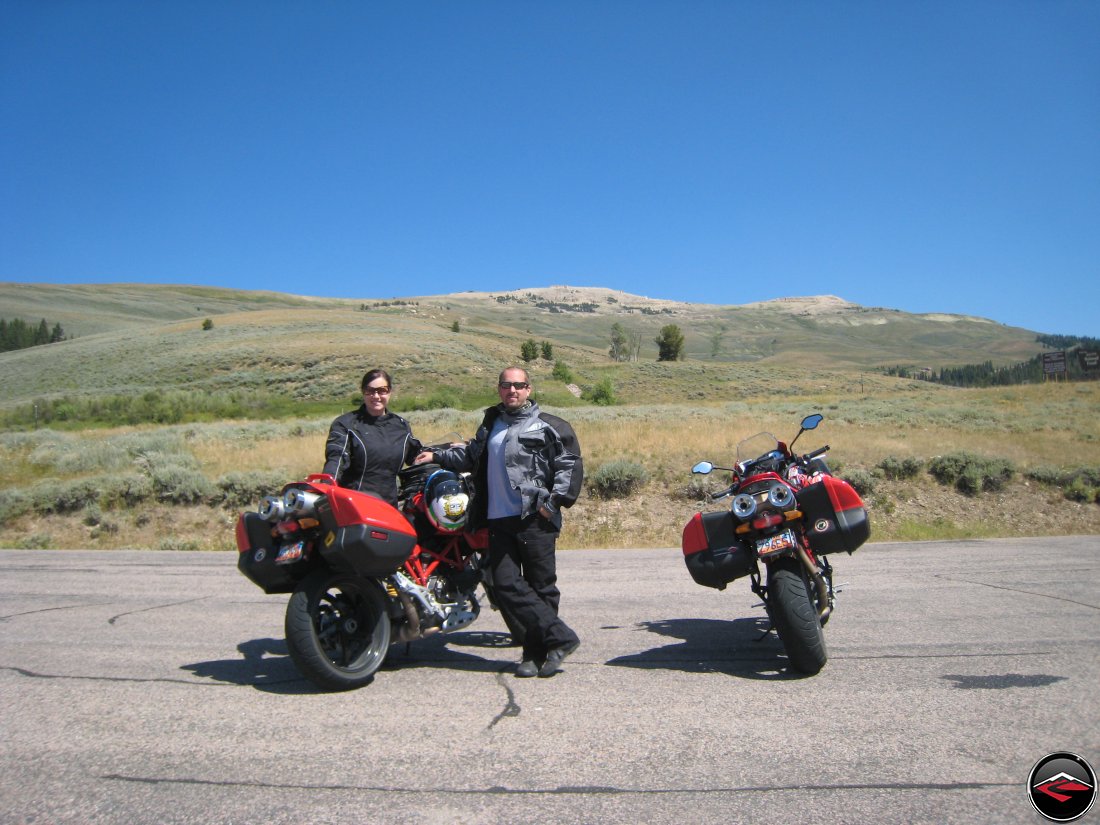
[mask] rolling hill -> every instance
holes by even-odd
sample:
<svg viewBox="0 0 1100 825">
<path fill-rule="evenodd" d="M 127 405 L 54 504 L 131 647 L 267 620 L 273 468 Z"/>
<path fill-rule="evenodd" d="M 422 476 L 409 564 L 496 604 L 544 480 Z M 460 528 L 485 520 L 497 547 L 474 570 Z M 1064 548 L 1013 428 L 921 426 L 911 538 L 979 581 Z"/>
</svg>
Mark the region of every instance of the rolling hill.
<svg viewBox="0 0 1100 825">
<path fill-rule="evenodd" d="M 345 401 L 364 369 L 380 364 L 393 371 L 407 396 L 447 393 L 462 400 L 473 386 L 485 388 L 501 366 L 517 360 L 524 339 L 550 342 L 555 360 L 566 362 L 582 385 L 610 375 L 619 387 L 619 399 L 628 403 L 693 397 L 687 388 L 706 385 L 708 399 L 740 393 L 781 373 L 791 380 L 819 380 L 831 374 L 882 382 L 882 368 L 896 365 L 936 367 L 990 361 L 1000 365 L 1026 360 L 1041 350 L 1034 332 L 975 317 L 863 307 L 834 296 L 796 297 L 742 305 L 714 305 L 676 302 L 605 289 L 566 286 L 404 298 L 324 299 L 278 293 L 183 286 L 122 284 L 60 285 L 1 283 L 0 317 L 62 324 L 69 341 L 0 354 L 0 369 L 5 377 L 0 408 L 27 403 L 32 399 L 174 390 L 275 392 L 301 401 Z M 685 334 L 685 361 L 657 364 L 655 337 L 665 324 L 677 324 Z M 617 322 L 641 343 L 637 363 L 615 363 L 607 356 L 611 327 Z M 572 402 L 564 387 L 548 388 L 548 401 Z M 552 362 L 540 362 L 534 372 L 549 375 Z"/>
</svg>

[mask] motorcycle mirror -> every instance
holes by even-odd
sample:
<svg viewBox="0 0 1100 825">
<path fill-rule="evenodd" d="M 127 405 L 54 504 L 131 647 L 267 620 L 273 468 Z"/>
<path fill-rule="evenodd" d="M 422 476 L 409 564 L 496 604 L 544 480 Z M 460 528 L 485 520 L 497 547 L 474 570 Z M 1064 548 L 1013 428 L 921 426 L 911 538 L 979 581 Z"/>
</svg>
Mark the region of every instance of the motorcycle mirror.
<svg viewBox="0 0 1100 825">
<path fill-rule="evenodd" d="M 801 423 L 799 432 L 790 443 L 788 449 L 794 445 L 803 432 L 814 429 L 820 424 L 823 419 L 823 414 L 814 413 L 804 418 Z"/>
<path fill-rule="evenodd" d="M 710 462 L 704 461 L 695 465 L 692 469 L 692 474 L 709 474 L 713 469 L 713 464 Z"/>
</svg>

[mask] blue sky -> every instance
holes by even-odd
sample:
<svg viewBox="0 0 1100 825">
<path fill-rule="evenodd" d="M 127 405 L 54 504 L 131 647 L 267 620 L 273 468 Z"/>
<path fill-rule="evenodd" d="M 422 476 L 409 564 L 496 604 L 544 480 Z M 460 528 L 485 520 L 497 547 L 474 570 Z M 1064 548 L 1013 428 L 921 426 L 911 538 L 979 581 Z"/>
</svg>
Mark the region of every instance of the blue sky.
<svg viewBox="0 0 1100 825">
<path fill-rule="evenodd" d="M 211 285 L 352 298 L 380 298 L 567 284 L 608 287 L 655 297 L 730 305 L 797 295 L 832 294 L 868 306 L 977 315 L 1043 332 L 1100 336 L 1100 1 L 1001 0 L 784 2 L 777 0 L 340 2 L 273 0 L 0 0 L 0 280 L 20 282 L 146 282 Z"/>
</svg>

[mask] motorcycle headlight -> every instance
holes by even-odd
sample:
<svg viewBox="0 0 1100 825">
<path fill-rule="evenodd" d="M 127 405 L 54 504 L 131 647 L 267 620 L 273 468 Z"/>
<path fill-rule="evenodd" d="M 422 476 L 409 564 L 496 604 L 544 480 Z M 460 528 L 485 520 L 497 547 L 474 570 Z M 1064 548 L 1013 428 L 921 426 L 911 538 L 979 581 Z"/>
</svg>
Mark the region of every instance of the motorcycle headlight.
<svg viewBox="0 0 1100 825">
<path fill-rule="evenodd" d="M 794 495 L 790 487 L 781 483 L 776 483 L 769 488 L 768 497 L 768 502 L 774 507 L 778 509 L 785 509 L 793 504 L 794 500 Z"/>
<path fill-rule="evenodd" d="M 733 514 L 743 521 L 748 519 L 755 513 L 757 505 L 755 500 L 752 496 L 742 493 L 734 497 L 731 506 L 731 510 Z"/>
</svg>

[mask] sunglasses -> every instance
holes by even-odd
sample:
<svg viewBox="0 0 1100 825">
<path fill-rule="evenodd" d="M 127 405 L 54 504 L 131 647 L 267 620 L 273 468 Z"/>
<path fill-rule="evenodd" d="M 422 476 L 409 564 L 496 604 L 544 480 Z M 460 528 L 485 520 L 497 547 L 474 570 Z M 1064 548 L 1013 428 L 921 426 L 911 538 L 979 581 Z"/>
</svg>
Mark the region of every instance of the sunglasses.
<svg viewBox="0 0 1100 825">
<path fill-rule="evenodd" d="M 507 381 L 503 381 L 498 384 L 499 389 L 504 390 L 511 388 L 518 390 L 521 390 L 529 388 L 529 383 L 521 381 L 515 381 L 511 382 Z"/>
<path fill-rule="evenodd" d="M 363 390 L 363 395 L 372 395 L 381 396 L 390 394 L 391 390 L 389 387 L 368 387 Z"/>
</svg>

